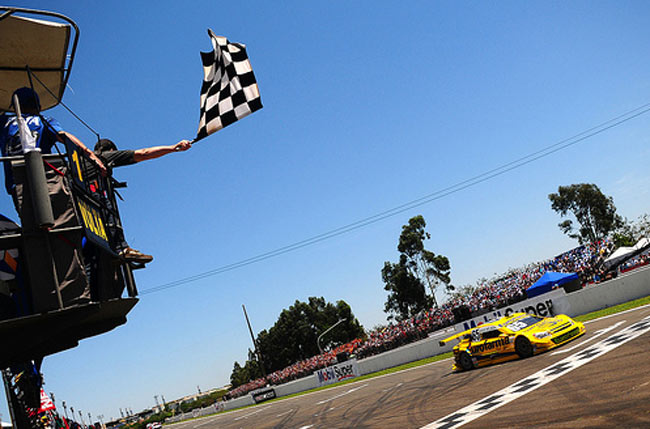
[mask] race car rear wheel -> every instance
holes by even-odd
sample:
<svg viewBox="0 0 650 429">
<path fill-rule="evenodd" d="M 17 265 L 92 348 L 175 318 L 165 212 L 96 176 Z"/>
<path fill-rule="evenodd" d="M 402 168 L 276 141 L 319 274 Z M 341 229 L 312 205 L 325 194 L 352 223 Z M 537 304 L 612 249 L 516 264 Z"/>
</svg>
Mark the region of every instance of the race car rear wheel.
<svg viewBox="0 0 650 429">
<path fill-rule="evenodd" d="M 474 367 L 471 357 L 467 352 L 463 352 L 459 355 L 458 362 L 459 364 L 462 369 L 466 371 L 469 370 L 473 369 Z"/>
<path fill-rule="evenodd" d="M 516 338 L 515 343 L 515 351 L 521 358 L 525 358 L 529 357 L 533 355 L 533 347 L 529 340 L 525 337 L 521 336 Z"/>
</svg>

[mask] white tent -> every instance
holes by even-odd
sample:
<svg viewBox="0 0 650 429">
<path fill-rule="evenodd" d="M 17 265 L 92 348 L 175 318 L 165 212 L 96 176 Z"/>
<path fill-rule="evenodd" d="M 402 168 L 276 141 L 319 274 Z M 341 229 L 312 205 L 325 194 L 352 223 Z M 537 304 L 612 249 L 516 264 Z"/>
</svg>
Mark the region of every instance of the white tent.
<svg viewBox="0 0 650 429">
<path fill-rule="evenodd" d="M 608 268 L 618 264 L 650 247 L 650 239 L 646 238 L 642 238 L 642 239 L 638 241 L 636 245 L 632 247 L 620 247 L 607 258 L 604 262 L 604 266 Z"/>
</svg>

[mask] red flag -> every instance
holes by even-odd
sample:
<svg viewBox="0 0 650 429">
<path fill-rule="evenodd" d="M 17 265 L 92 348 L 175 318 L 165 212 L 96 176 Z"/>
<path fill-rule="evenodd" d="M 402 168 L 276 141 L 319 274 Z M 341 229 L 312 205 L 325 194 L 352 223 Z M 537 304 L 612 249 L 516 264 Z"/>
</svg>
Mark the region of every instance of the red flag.
<svg viewBox="0 0 650 429">
<path fill-rule="evenodd" d="M 51 400 L 44 391 L 42 388 L 40 394 L 41 398 L 41 402 L 40 406 L 39 413 L 51 410 L 55 410 L 56 409 L 53 402 Z"/>
</svg>

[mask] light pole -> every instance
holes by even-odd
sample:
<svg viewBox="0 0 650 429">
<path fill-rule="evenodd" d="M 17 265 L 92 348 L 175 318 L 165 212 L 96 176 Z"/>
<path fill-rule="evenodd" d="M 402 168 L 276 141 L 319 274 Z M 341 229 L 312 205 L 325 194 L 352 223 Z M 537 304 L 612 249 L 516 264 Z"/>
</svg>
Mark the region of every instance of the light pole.
<svg viewBox="0 0 650 429">
<path fill-rule="evenodd" d="M 257 345 L 247 313 L 245 306 L 245 305 L 242 304 L 242 306 L 245 317 L 247 324 L 251 337 L 257 357 L 258 357 L 263 376 L 264 376 L 265 380 L 267 376 L 262 355 Z"/>
<path fill-rule="evenodd" d="M 339 319 L 336 323 L 321 334 L 317 339 L 317 345 L 319 349 L 321 356 L 323 353 L 322 349 L 320 345 L 320 341 L 323 336 L 334 328 L 341 323 L 347 320 L 346 318 L 342 318 L 344 319 Z"/>
</svg>

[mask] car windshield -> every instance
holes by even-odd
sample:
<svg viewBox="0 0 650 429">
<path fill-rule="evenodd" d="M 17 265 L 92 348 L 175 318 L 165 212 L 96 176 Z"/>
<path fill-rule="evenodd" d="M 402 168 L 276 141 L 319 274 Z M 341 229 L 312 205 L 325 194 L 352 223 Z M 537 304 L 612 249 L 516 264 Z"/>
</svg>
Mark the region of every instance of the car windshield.
<svg viewBox="0 0 650 429">
<path fill-rule="evenodd" d="M 518 331 L 522 329 L 526 328 L 537 323 L 543 319 L 535 316 L 528 316 L 523 318 L 515 320 L 507 324 L 506 327 L 512 331 Z"/>
</svg>

